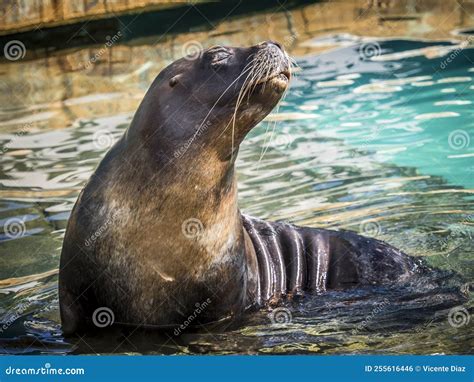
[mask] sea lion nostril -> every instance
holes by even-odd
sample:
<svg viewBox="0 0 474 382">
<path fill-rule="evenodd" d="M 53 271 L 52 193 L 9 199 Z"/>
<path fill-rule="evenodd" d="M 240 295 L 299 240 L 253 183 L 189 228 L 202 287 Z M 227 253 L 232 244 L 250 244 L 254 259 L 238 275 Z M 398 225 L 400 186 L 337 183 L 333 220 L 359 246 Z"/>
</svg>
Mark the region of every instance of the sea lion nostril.
<svg viewBox="0 0 474 382">
<path fill-rule="evenodd" d="M 275 46 L 282 51 L 284 51 L 284 49 L 281 44 L 277 42 L 272 40 L 267 40 L 269 41 L 265 41 L 258 43 L 260 44 L 256 45 L 263 48 L 268 47 L 272 45 Z"/>
<path fill-rule="evenodd" d="M 273 45 L 277 47 L 279 49 L 283 51 L 284 50 L 281 44 L 277 42 L 272 40 L 269 40 L 264 43 L 268 46 L 269 45 Z"/>
<path fill-rule="evenodd" d="M 281 50 L 283 50 L 283 48 L 281 44 L 275 41 L 270 41 L 271 44 L 275 45 Z"/>
</svg>

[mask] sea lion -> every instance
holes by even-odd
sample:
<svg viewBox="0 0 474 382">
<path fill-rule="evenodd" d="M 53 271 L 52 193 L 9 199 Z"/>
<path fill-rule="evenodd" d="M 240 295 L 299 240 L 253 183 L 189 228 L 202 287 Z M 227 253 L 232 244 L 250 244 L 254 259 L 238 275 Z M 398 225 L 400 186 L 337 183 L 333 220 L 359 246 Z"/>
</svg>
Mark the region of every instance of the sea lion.
<svg viewBox="0 0 474 382">
<path fill-rule="evenodd" d="M 199 313 L 199 322 L 213 321 L 301 295 L 306 291 L 320 293 L 328 289 L 352 288 L 362 285 L 396 283 L 413 276 L 421 268 L 415 259 L 380 241 L 363 237 L 351 232 L 332 231 L 264 221 L 241 214 L 237 204 L 237 184 L 234 164 L 240 144 L 248 132 L 274 108 L 287 88 L 291 75 L 291 61 L 279 43 L 269 41 L 248 48 L 216 46 L 206 50 L 198 57 L 184 57 L 166 67 L 152 83 L 126 132 L 105 156 L 78 197 L 67 226 L 60 262 L 59 289 L 61 319 L 64 333 L 70 334 L 98 324 L 96 314 L 101 309 L 107 309 L 116 324 L 147 325 L 166 327 L 180 326 L 205 300 L 207 305 Z"/>
</svg>

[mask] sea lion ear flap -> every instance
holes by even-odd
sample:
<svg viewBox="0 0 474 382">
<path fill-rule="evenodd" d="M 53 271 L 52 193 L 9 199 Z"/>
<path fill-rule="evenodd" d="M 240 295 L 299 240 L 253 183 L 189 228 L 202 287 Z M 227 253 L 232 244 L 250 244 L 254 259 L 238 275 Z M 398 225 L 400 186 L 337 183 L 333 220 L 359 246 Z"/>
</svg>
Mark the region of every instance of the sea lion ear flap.
<svg viewBox="0 0 474 382">
<path fill-rule="evenodd" d="M 178 85 L 179 80 L 181 76 L 180 74 L 177 75 L 172 77 L 169 81 L 169 85 L 170 87 L 174 87 L 177 83 Z"/>
</svg>

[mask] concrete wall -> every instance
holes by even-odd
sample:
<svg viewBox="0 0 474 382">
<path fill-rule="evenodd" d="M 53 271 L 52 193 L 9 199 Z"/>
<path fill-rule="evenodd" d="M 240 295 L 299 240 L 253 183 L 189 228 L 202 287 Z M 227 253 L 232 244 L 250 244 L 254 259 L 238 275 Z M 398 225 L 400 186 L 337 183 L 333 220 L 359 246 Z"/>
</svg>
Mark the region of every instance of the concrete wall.
<svg viewBox="0 0 474 382">
<path fill-rule="evenodd" d="M 23 31 L 32 30 L 39 26 L 41 27 L 63 25 L 93 18 L 110 17 L 114 15 L 132 12 L 139 12 L 146 8 L 151 10 L 186 4 L 191 2 L 184 0 L 0 0 L 0 35 L 8 34 Z"/>
</svg>

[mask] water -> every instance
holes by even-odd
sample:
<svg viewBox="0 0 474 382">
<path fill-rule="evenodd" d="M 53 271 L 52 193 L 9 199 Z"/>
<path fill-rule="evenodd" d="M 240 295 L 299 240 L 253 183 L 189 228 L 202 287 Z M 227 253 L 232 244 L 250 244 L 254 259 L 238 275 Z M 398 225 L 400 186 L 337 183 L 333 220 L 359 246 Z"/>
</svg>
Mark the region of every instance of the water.
<svg viewBox="0 0 474 382">
<path fill-rule="evenodd" d="M 151 354 L 302 353 L 338 354 L 343 353 L 472 353 L 472 322 L 456 327 L 447 320 L 460 285 L 473 280 L 474 90 L 474 47 L 459 44 L 468 37 L 432 36 L 433 23 L 442 18 L 442 9 L 429 10 L 434 20 L 419 17 L 416 29 L 411 20 L 404 21 L 406 39 L 397 38 L 400 24 L 375 29 L 382 38 L 358 37 L 350 32 L 371 22 L 370 17 L 338 20 L 336 32 L 311 31 L 301 18 L 317 18 L 326 7 L 351 7 L 346 5 L 307 5 L 288 10 L 274 10 L 232 18 L 211 29 L 120 42 L 104 50 L 101 45 L 47 55 L 40 53 L 32 60 L 0 63 L 0 143 L 2 150 L 0 173 L 0 301 L 0 353 L 147 353 Z M 163 66 L 181 56 L 191 43 L 249 45 L 270 37 L 283 42 L 301 65 L 278 112 L 253 130 L 241 147 L 238 163 L 240 207 L 247 213 L 263 218 L 325 228 L 348 229 L 389 242 L 443 270 L 456 272 L 464 280 L 450 279 L 435 301 L 416 286 L 409 293 L 420 292 L 417 297 L 399 304 L 406 291 L 398 290 L 364 290 L 328 294 L 291 307 L 291 322 L 281 325 L 270 324 L 275 311 L 262 311 L 245 318 L 240 324 L 224 324 L 195 333 L 188 331 L 181 335 L 132 332 L 107 334 L 85 339 L 64 340 L 60 329 L 57 290 L 57 270 L 66 221 L 78 193 L 109 146 L 123 133 L 148 85 Z M 450 31 L 464 24 L 443 19 Z M 101 53 L 95 65 L 88 65 L 90 55 Z M 473 302 L 472 295 L 464 305 L 468 310 Z M 243 35 L 240 29 L 256 32 Z"/>
</svg>

